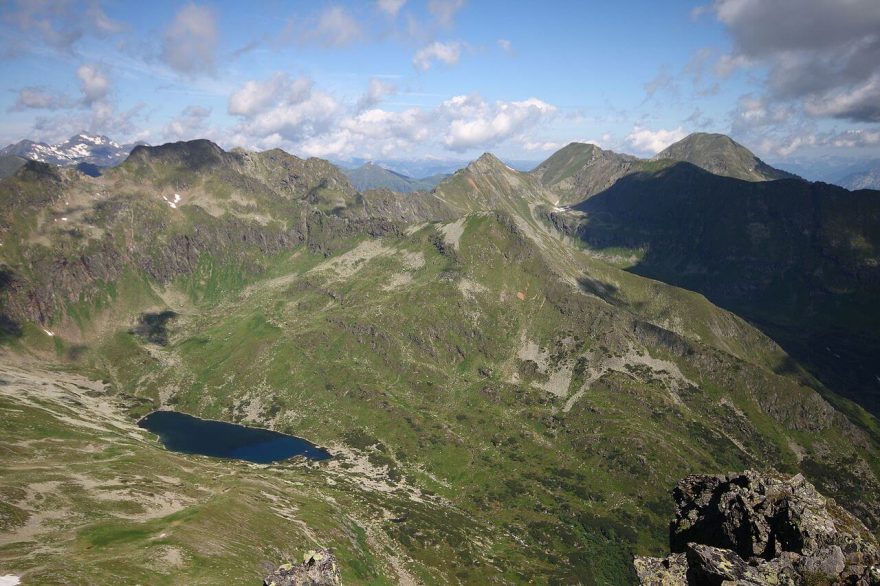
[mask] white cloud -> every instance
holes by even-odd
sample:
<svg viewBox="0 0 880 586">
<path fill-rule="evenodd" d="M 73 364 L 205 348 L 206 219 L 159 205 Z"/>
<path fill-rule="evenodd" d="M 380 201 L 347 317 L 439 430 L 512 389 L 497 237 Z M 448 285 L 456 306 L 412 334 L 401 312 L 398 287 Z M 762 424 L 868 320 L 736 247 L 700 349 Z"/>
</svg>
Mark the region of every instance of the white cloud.
<svg viewBox="0 0 880 586">
<path fill-rule="evenodd" d="M 435 41 L 417 52 L 413 58 L 412 62 L 414 66 L 425 71 L 431 68 L 434 61 L 440 61 L 448 65 L 453 65 L 459 62 L 462 50 L 462 45 L 459 41 L 446 43 Z"/>
<path fill-rule="evenodd" d="M 661 151 L 673 143 L 683 139 L 686 135 L 681 126 L 671 130 L 662 129 L 654 131 L 644 127 L 635 126 L 632 131 L 627 137 L 627 142 L 639 151 L 648 152 L 655 154 Z"/>
<path fill-rule="evenodd" d="M 228 112 L 234 115 L 249 116 L 263 112 L 279 102 L 298 103 L 308 96 L 312 89 L 313 84 L 311 80 L 307 78 L 292 79 L 285 73 L 278 72 L 265 81 L 249 80 L 229 97 Z"/>
<path fill-rule="evenodd" d="M 76 75 L 80 82 L 80 87 L 83 97 L 83 101 L 87 106 L 104 99 L 107 95 L 110 88 L 110 84 L 105 72 L 101 67 L 93 64 L 83 64 L 76 70 Z"/>
<path fill-rule="evenodd" d="M 391 17 L 395 17 L 406 3 L 407 0 L 377 0 L 377 5 L 380 10 Z"/>
<path fill-rule="evenodd" d="M 206 130 L 206 123 L 211 114 L 211 110 L 197 105 L 190 105 L 183 110 L 179 115 L 170 121 L 164 130 L 164 135 L 166 139 L 173 140 L 190 140 L 204 137 Z"/>
<path fill-rule="evenodd" d="M 284 141 L 295 143 L 327 131 L 340 109 L 338 102 L 330 95 L 314 89 L 312 82 L 306 78 L 291 79 L 286 74 L 278 73 L 264 81 L 250 80 L 230 96 L 228 110 L 232 114 L 240 117 L 243 122 L 234 129 L 238 137 L 263 146 L 275 146 Z"/>
<path fill-rule="evenodd" d="M 218 33 L 215 13 L 210 7 L 188 3 L 178 10 L 173 21 L 164 34 L 161 57 L 171 68 L 180 73 L 191 76 L 206 72 L 210 72 L 214 70 L 218 40 Z"/>
<path fill-rule="evenodd" d="M 500 49 L 506 53 L 510 54 L 513 50 L 511 41 L 507 39 L 498 39 L 497 44 Z"/>
<path fill-rule="evenodd" d="M 372 78 L 367 91 L 358 101 L 355 107 L 356 111 L 362 111 L 374 106 L 387 96 L 396 92 L 396 88 L 393 84 L 387 83 L 377 78 Z"/>
<path fill-rule="evenodd" d="M 428 9 L 437 22 L 443 26 L 451 26 L 457 13 L 465 4 L 465 0 L 429 0 L 428 5 Z"/>
<path fill-rule="evenodd" d="M 556 151 L 563 147 L 563 143 L 548 141 L 527 141 L 522 144 L 523 149 L 530 152 L 549 152 Z"/>
<path fill-rule="evenodd" d="M 366 93 L 354 103 L 345 105 L 329 94 L 317 89 L 306 78 L 292 79 L 285 74 L 279 73 L 264 80 L 251 80 L 242 85 L 230 96 L 228 110 L 242 121 L 229 133 L 229 142 L 253 148 L 281 147 L 296 153 L 312 156 L 347 158 L 353 157 L 382 158 L 434 154 L 441 150 L 460 152 L 488 149 L 503 144 L 523 148 L 550 150 L 557 145 L 531 138 L 558 113 L 556 107 L 536 98 L 520 101 L 487 102 L 478 95 L 456 96 L 431 109 L 413 107 L 400 111 L 389 111 L 376 106 L 393 88 L 382 80 L 373 79 Z"/>
<path fill-rule="evenodd" d="M 553 115 L 557 109 L 553 106 L 534 97 L 523 101 L 487 103 L 477 95 L 457 96 L 443 102 L 440 109 L 450 120 L 443 142 L 448 149 L 455 151 L 464 151 L 477 147 L 485 148 L 506 140 L 536 125 L 541 121 Z"/>
<path fill-rule="evenodd" d="M 834 135 L 829 142 L 834 146 L 840 148 L 856 148 L 871 147 L 880 145 L 880 130 L 852 129 Z"/>
</svg>

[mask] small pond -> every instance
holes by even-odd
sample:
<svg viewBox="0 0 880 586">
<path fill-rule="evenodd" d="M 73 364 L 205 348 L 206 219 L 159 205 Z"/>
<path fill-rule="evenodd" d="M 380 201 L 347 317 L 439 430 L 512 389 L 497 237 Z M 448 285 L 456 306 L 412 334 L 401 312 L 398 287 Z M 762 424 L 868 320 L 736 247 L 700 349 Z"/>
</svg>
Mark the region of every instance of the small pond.
<svg viewBox="0 0 880 586">
<path fill-rule="evenodd" d="M 170 411 L 154 411 L 140 420 L 138 426 L 156 434 L 167 449 L 177 452 L 243 460 L 264 464 L 280 461 L 296 456 L 302 456 L 314 460 L 323 460 L 331 457 L 330 453 L 301 438 L 269 430 L 217 421 L 200 419 L 186 414 Z"/>
</svg>

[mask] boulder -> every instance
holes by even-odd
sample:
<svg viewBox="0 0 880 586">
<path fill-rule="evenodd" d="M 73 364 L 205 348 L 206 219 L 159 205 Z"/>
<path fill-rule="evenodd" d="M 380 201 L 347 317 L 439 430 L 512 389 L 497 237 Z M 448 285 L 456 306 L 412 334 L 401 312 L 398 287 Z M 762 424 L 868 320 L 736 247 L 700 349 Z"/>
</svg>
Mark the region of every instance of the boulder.
<svg viewBox="0 0 880 586">
<path fill-rule="evenodd" d="M 274 569 L 263 581 L 264 586 L 338 586 L 341 582 L 336 558 L 330 549 L 320 549 L 307 552 L 304 556 L 302 564 L 285 563 Z"/>
<path fill-rule="evenodd" d="M 636 557 L 634 564 L 641 584 L 655 586 L 734 584 L 748 585 L 767 584 L 789 585 L 820 584 L 880 585 L 880 550 L 876 540 L 861 522 L 831 500 L 825 498 L 800 474 L 790 477 L 748 471 L 726 476 L 692 475 L 683 479 L 673 491 L 677 511 L 670 525 L 670 547 L 673 553 L 665 558 Z"/>
</svg>

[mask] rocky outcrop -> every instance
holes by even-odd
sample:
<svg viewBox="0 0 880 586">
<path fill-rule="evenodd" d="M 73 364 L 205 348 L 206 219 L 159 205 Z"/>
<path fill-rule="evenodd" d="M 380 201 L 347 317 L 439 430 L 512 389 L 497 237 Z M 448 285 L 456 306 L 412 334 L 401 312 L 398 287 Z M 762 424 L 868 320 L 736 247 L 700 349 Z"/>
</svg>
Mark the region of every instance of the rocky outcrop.
<svg viewBox="0 0 880 586">
<path fill-rule="evenodd" d="M 801 474 L 787 478 L 748 471 L 727 476 L 691 475 L 682 480 L 672 493 L 677 508 L 670 526 L 670 546 L 673 553 L 666 558 L 636 557 L 634 563 L 641 584 L 653 586 L 736 584 L 837 584 L 880 585 L 880 552 L 877 542 L 861 522 L 832 501 L 825 498 Z"/>
<path fill-rule="evenodd" d="M 278 567 L 267 576 L 263 582 L 264 586 L 336 586 L 340 584 L 339 570 L 335 555 L 329 549 L 320 549 L 315 551 L 309 551 L 303 557 L 303 562 L 299 564 L 286 563 Z"/>
</svg>

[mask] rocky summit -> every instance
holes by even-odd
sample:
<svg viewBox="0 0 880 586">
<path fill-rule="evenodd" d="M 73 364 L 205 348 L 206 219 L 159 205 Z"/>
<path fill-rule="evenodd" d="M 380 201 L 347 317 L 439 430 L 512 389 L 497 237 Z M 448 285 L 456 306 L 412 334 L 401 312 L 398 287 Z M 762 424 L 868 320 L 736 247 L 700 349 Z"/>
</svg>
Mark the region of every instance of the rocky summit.
<svg viewBox="0 0 880 586">
<path fill-rule="evenodd" d="M 824 584 L 880 585 L 880 552 L 877 541 L 861 522 L 832 500 L 824 497 L 800 474 L 789 477 L 746 471 L 725 476 L 691 475 L 680 481 L 673 493 L 676 509 L 670 528 L 670 547 L 673 553 L 664 558 L 637 556 L 634 562 L 640 583 L 646 586 L 737 584 L 746 585 L 777 584 L 783 585 Z"/>
</svg>

